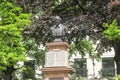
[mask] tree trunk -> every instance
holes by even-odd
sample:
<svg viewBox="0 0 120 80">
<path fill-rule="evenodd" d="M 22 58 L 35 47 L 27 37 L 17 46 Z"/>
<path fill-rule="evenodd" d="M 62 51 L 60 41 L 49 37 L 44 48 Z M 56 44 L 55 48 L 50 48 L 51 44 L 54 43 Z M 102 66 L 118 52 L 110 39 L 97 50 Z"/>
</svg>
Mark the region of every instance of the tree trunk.
<svg viewBox="0 0 120 80">
<path fill-rule="evenodd" d="M 117 70 L 117 74 L 120 74 L 120 40 L 119 42 L 118 40 L 114 42 L 113 46 L 115 53 L 114 59 L 116 63 Z"/>
<path fill-rule="evenodd" d="M 117 74 L 119 74 L 120 76 L 120 60 L 116 60 L 115 59 L 117 70 Z M 118 58 L 120 59 L 120 57 Z"/>
<path fill-rule="evenodd" d="M 4 80 L 12 80 L 13 77 L 12 74 L 14 71 L 15 70 L 13 66 L 9 67 L 7 67 L 7 70 L 3 72 L 5 73 L 4 76 Z"/>
</svg>

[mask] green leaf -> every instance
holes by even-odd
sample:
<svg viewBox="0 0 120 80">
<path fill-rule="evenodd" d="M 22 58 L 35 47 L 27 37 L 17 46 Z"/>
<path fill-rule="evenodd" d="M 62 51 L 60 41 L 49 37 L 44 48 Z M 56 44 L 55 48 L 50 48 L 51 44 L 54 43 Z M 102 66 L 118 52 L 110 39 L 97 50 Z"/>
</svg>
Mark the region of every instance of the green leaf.
<svg viewBox="0 0 120 80">
<path fill-rule="evenodd" d="M 113 20 L 111 24 L 107 25 L 107 29 L 105 31 L 104 29 L 104 33 L 103 31 L 105 37 L 110 40 L 120 39 L 120 28 L 119 30 L 120 26 L 117 26 L 117 20 L 115 20 L 117 19 Z M 107 24 L 107 23 L 106 22 L 106 24 Z"/>
</svg>

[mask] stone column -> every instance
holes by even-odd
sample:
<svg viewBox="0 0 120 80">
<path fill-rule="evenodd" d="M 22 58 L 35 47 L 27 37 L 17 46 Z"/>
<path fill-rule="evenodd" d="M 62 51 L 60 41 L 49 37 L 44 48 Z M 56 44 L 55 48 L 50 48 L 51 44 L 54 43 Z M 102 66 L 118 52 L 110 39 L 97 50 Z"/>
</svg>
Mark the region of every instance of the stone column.
<svg viewBox="0 0 120 80">
<path fill-rule="evenodd" d="M 47 43 L 46 45 L 48 49 L 48 52 L 46 53 L 45 64 L 45 68 L 42 68 L 41 70 L 44 74 L 44 80 L 69 80 L 69 75 L 74 72 L 74 69 L 69 65 L 68 56 L 68 50 L 69 46 L 67 42 L 50 42 L 52 43 Z"/>
</svg>

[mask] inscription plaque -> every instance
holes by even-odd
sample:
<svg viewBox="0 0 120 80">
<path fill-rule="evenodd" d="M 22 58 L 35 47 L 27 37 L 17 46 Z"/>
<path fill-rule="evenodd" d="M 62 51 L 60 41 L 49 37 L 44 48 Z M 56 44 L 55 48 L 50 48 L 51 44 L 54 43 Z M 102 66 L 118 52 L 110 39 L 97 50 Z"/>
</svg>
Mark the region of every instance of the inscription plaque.
<svg viewBox="0 0 120 80">
<path fill-rule="evenodd" d="M 46 67 L 60 66 L 68 66 L 68 53 L 65 51 L 51 51 L 53 52 L 48 52 L 46 55 Z"/>
<path fill-rule="evenodd" d="M 49 80 L 64 80 L 64 78 L 62 77 L 58 77 L 60 78 L 49 78 Z"/>
</svg>

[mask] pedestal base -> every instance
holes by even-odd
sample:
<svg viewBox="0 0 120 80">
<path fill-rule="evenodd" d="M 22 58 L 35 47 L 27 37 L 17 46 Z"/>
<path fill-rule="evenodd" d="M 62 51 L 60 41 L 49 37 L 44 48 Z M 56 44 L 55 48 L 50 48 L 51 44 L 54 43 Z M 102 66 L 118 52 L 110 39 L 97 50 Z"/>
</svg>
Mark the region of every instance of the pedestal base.
<svg viewBox="0 0 120 80">
<path fill-rule="evenodd" d="M 45 79 L 43 80 L 69 80 L 69 74 L 74 72 L 74 69 L 70 67 L 48 67 L 46 68 L 42 68 L 41 70 L 44 74 Z"/>
</svg>

